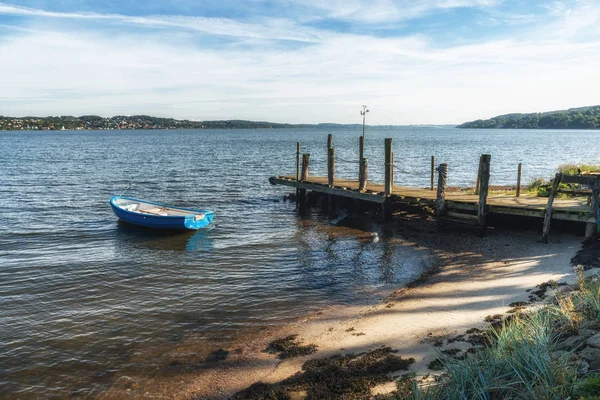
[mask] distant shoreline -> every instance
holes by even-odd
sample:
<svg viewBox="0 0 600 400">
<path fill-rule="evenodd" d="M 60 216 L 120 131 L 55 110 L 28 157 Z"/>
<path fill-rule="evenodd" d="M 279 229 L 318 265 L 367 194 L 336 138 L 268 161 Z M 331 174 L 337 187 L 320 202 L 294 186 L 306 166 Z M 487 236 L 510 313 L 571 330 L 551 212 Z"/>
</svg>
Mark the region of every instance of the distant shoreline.
<svg viewBox="0 0 600 400">
<path fill-rule="evenodd" d="M 197 129 L 362 129 L 363 124 L 342 124 L 334 123 L 300 124 L 279 123 L 263 121 L 237 120 L 225 120 L 203 121 L 181 120 L 170 118 L 163 118 L 143 115 L 103 117 L 92 115 L 76 117 L 72 116 L 26 117 L 6 117 L 0 116 L 0 131 L 29 130 L 33 131 L 46 130 L 170 130 Z M 402 127 L 454 127 L 454 125 L 414 124 L 412 125 L 365 125 L 369 128 L 388 129 Z"/>
</svg>

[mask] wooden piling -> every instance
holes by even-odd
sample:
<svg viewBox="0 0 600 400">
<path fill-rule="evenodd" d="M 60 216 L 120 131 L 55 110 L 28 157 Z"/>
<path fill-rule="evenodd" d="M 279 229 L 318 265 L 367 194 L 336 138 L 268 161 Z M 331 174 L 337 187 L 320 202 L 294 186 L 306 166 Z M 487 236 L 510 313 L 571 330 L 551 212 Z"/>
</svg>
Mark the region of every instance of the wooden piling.
<svg viewBox="0 0 600 400">
<path fill-rule="evenodd" d="M 330 134 L 332 133 L 328 134 L 327 147 L 327 149 L 329 149 L 333 147 L 332 144 L 332 134 Z"/>
<path fill-rule="evenodd" d="M 478 183 L 479 189 L 479 201 L 477 207 L 477 221 L 479 228 L 479 236 L 483 235 L 485 228 L 486 224 L 487 202 L 488 193 L 489 189 L 490 169 L 491 155 L 487 154 L 483 154 L 480 159 L 480 179 Z"/>
<path fill-rule="evenodd" d="M 364 138 L 365 137 L 361 136 L 359 138 L 359 180 L 362 173 L 361 168 L 363 167 L 362 166 L 361 162 L 364 157 Z"/>
<path fill-rule="evenodd" d="M 520 197 L 521 187 L 521 179 L 522 167 L 522 163 L 519 163 L 518 165 L 517 182 L 516 193 L 516 197 Z"/>
<path fill-rule="evenodd" d="M 588 223 L 586 229 L 586 237 L 590 237 L 595 234 L 600 235 L 600 178 L 597 178 L 592 186 L 591 209 L 591 217 L 596 222 L 592 223 Z M 588 230 L 590 231 L 588 236 Z"/>
<path fill-rule="evenodd" d="M 304 181 L 308 178 L 309 174 L 309 161 L 310 155 L 309 153 L 305 153 L 302 157 L 302 169 L 300 181 Z"/>
<path fill-rule="evenodd" d="M 365 191 L 366 189 L 368 178 L 368 159 L 366 158 L 362 158 L 361 162 L 360 171 L 361 174 L 359 178 L 359 191 Z"/>
<path fill-rule="evenodd" d="M 385 144 L 385 178 L 384 191 L 386 196 L 391 195 L 393 190 L 393 161 L 392 142 L 392 138 L 386 138 L 384 142 Z"/>
<path fill-rule="evenodd" d="M 438 178 L 437 195 L 435 203 L 436 209 L 436 215 L 438 219 L 444 216 L 447 210 L 445 202 L 446 190 L 448 170 L 448 163 L 442 163 L 438 168 Z"/>
<path fill-rule="evenodd" d="M 549 195 L 547 207 L 545 213 L 544 221 L 543 226 L 542 243 L 548 243 L 548 237 L 550 230 L 552 212 L 552 208 L 553 202 L 555 197 L 560 183 L 562 179 L 562 173 L 557 173 L 554 180 L 552 189 Z"/>
<path fill-rule="evenodd" d="M 480 192 L 480 181 L 481 177 L 482 161 L 482 156 L 480 156 L 478 168 L 478 171 L 476 183 L 475 193 L 477 196 Z"/>
<path fill-rule="evenodd" d="M 300 179 L 300 162 L 301 164 L 300 155 L 300 151 L 301 147 L 300 142 L 297 142 L 296 166 L 296 181 L 298 182 Z M 296 188 L 296 208 L 298 208 L 299 202 L 299 190 L 300 189 Z"/>
<path fill-rule="evenodd" d="M 431 183 L 430 183 L 432 192 L 434 189 L 434 185 L 435 167 L 435 157 L 433 156 L 431 156 Z"/>
<path fill-rule="evenodd" d="M 330 187 L 334 186 L 335 182 L 335 151 L 333 147 L 329 147 L 328 150 L 328 156 L 327 160 L 328 160 L 327 164 L 328 170 L 328 184 Z"/>
</svg>

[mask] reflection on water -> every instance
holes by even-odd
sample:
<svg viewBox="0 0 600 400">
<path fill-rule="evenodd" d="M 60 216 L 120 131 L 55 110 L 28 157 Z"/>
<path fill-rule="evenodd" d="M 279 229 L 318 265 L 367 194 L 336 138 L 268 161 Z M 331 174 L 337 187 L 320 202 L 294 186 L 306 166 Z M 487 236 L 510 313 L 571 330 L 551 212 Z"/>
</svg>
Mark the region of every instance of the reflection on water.
<svg viewBox="0 0 600 400">
<path fill-rule="evenodd" d="M 128 377 L 134 377 L 143 389 L 143 382 L 170 366 L 182 345 L 191 361 L 204 359 L 210 351 L 236 341 L 242 335 L 285 323 L 330 304 L 349 304 L 373 299 L 373 294 L 414 280 L 427 265 L 426 254 L 406 246 L 395 234 L 384 232 L 370 221 L 344 219 L 334 226 L 317 213 L 298 216 L 292 204 L 281 201 L 284 189 L 269 186 L 268 176 L 295 172 L 296 141 L 302 136 L 303 151 L 312 152 L 311 173 L 325 174 L 324 152 L 328 130 L 255 130 L 245 131 L 3 132 L 0 136 L 0 197 L 0 369 L 0 397 L 27 399 L 97 395 L 113 385 L 126 391 Z M 593 132 L 537 132 L 458 131 L 450 129 L 406 128 L 394 130 L 371 130 L 365 145 L 374 181 L 383 179 L 383 138 L 390 136 L 407 157 L 398 161 L 405 172 L 397 175 L 397 184 L 428 185 L 430 155 L 451 164 L 450 186 L 474 182 L 479 153 L 491 152 L 493 184 L 512 183 L 516 161 L 524 161 L 524 182 L 534 176 L 552 176 L 555 165 L 547 165 L 547 154 L 554 154 L 556 163 L 598 160 L 598 149 L 591 145 Z M 150 232 L 117 222 L 108 203 L 109 199 L 131 183 L 130 196 L 183 207 L 214 209 L 217 218 L 213 230 L 177 233 Z M 356 164 L 343 164 L 342 159 L 357 159 L 358 134 L 342 131 L 334 133 L 339 177 L 356 177 Z"/>
<path fill-rule="evenodd" d="M 211 232 L 216 227 L 213 225 L 208 228 L 196 231 L 168 230 L 149 229 L 129 224 L 120 220 L 116 222 L 121 235 L 119 243 L 125 246 L 145 246 L 149 249 L 158 250 L 165 250 L 195 252 L 210 251 L 214 249 L 214 241 Z"/>
</svg>

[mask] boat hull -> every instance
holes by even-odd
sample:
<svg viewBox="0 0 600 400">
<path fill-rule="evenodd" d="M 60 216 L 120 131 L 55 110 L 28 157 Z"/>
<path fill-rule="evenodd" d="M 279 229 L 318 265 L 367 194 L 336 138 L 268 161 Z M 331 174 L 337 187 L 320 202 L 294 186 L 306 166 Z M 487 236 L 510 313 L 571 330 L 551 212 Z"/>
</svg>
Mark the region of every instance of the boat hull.
<svg viewBox="0 0 600 400">
<path fill-rule="evenodd" d="M 151 215 L 127 210 L 117 202 L 124 200 L 142 203 L 146 205 L 150 204 L 159 207 L 168 207 L 161 204 L 144 201 L 131 198 L 126 198 L 115 196 L 109 201 L 115 215 L 121 220 L 132 225 L 154 229 L 181 230 L 196 230 L 203 229 L 209 226 L 214 216 L 213 212 L 206 210 L 197 210 L 178 208 L 174 209 L 182 213 L 189 212 L 189 215 L 174 216 L 164 215 Z"/>
</svg>

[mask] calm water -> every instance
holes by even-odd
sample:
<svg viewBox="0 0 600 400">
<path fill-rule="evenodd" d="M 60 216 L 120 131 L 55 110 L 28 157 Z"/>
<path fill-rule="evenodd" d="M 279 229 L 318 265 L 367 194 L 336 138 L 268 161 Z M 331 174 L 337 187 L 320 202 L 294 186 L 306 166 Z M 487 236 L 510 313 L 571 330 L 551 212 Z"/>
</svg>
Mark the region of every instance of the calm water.
<svg viewBox="0 0 600 400">
<path fill-rule="evenodd" d="M 378 291 L 414 280 L 427 265 L 423 255 L 382 234 L 380 242 L 371 241 L 369 233 L 379 229 L 374 224 L 345 222 L 335 227 L 316 212 L 300 218 L 291 204 L 280 200 L 288 190 L 268 185 L 268 176 L 295 172 L 295 142 L 300 139 L 304 151 L 311 153 L 311 173 L 325 175 L 326 130 L 254 130 L 244 131 L 4 132 L 0 134 L 0 397 L 31 398 L 94 396 L 106 390 L 120 377 L 134 370 L 138 376 L 153 376 L 169 364 L 168 351 L 178 343 L 193 340 L 198 357 L 264 327 L 279 325 L 327 305 L 370 300 Z M 524 182 L 538 176 L 550 177 L 559 163 L 600 160 L 596 137 L 600 131 L 470 131 L 440 128 L 402 128 L 390 130 L 367 130 L 366 151 L 373 180 L 383 179 L 383 137 L 394 137 L 397 184 L 428 186 L 430 155 L 450 164 L 449 185 L 471 185 L 475 180 L 479 153 L 492 153 L 492 184 L 514 184 L 517 164 L 523 162 Z M 117 222 L 107 202 L 111 196 L 122 192 L 131 183 L 128 195 L 182 206 L 211 208 L 217 213 L 213 230 L 165 236 L 146 233 Z M 359 132 L 333 131 L 339 177 L 355 177 Z"/>
</svg>

